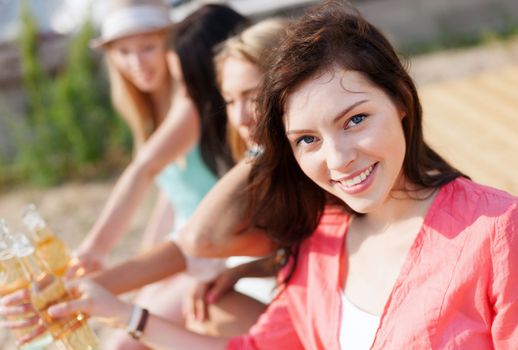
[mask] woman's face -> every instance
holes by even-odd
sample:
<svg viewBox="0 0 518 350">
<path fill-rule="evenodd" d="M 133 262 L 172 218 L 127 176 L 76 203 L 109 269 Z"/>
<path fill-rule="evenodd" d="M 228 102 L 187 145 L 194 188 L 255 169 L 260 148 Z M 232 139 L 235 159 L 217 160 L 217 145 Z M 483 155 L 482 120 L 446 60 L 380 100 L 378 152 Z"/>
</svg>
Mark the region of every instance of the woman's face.
<svg viewBox="0 0 518 350">
<path fill-rule="evenodd" d="M 161 88 L 166 81 L 168 74 L 166 59 L 166 36 L 162 33 L 148 33 L 129 36 L 124 38 L 118 39 L 109 45 L 108 52 L 111 60 L 120 73 L 140 90 L 144 92 L 153 92 Z"/>
<path fill-rule="evenodd" d="M 224 60 L 221 72 L 221 92 L 226 104 L 227 115 L 230 123 L 238 132 L 241 137 L 246 143 L 250 147 L 255 144 L 251 136 L 253 127 L 256 123 L 255 106 L 258 89 L 260 83 L 263 75 L 258 66 L 244 59 L 232 56 L 230 56 Z"/>
<path fill-rule="evenodd" d="M 403 183 L 402 168 L 405 152 L 405 140 L 401 122 L 404 115 L 389 97 L 362 74 L 354 71 L 345 71 L 339 68 L 333 68 L 306 81 L 288 97 L 284 122 L 288 138 L 295 157 L 304 173 L 318 185 L 342 200 L 356 212 L 368 213 L 380 208 L 387 200 L 391 191 Z"/>
</svg>

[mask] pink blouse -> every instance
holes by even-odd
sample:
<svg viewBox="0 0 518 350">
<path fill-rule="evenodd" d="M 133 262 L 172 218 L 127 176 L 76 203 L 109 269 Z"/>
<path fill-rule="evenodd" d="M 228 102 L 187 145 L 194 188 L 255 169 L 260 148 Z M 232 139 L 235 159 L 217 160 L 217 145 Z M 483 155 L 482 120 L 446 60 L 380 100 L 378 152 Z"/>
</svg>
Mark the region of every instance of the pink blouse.
<svg viewBox="0 0 518 350">
<path fill-rule="evenodd" d="M 518 349 L 518 199 L 504 192 L 477 184 L 461 178 L 443 186 L 437 195 L 412 246 L 384 309 L 372 348 L 385 350 L 416 349 L 466 349 L 475 350 L 498 349 Z M 339 341 L 341 298 L 340 264 L 349 220 L 346 214 L 331 210 L 323 216 L 321 223 L 313 235 L 302 243 L 295 273 L 287 286 L 247 334 L 230 340 L 228 349 L 303 349 L 340 350 Z"/>
</svg>

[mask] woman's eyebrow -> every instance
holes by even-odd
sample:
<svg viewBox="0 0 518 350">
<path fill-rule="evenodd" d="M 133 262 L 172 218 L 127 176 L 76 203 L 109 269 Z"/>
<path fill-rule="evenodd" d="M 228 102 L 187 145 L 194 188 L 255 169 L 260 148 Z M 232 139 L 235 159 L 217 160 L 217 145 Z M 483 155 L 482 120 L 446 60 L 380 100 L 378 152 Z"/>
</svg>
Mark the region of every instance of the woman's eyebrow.
<svg viewBox="0 0 518 350">
<path fill-rule="evenodd" d="M 358 101 L 347 107 L 336 115 L 333 119 L 333 123 L 337 121 L 341 118 L 346 114 L 348 113 L 353 109 L 360 105 L 369 101 L 368 99 L 366 99 Z"/>
<path fill-rule="evenodd" d="M 369 101 L 368 99 L 365 99 L 358 101 L 340 111 L 333 119 L 333 123 L 337 122 L 337 121 L 356 107 Z M 305 133 L 309 132 L 311 130 L 307 130 L 303 129 L 305 130 L 292 130 L 286 131 L 286 135 L 294 134 Z"/>
</svg>

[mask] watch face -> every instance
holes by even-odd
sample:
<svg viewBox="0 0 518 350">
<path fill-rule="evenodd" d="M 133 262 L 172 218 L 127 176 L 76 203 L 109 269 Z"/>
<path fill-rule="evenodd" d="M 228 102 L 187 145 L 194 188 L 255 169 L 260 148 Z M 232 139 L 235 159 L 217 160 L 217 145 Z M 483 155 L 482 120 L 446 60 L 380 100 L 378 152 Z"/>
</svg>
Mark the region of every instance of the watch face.
<svg viewBox="0 0 518 350">
<path fill-rule="evenodd" d="M 138 330 L 132 330 L 134 331 L 130 331 L 129 333 L 133 339 L 134 338 L 136 340 L 140 339 L 142 335 L 142 331 Z"/>
</svg>

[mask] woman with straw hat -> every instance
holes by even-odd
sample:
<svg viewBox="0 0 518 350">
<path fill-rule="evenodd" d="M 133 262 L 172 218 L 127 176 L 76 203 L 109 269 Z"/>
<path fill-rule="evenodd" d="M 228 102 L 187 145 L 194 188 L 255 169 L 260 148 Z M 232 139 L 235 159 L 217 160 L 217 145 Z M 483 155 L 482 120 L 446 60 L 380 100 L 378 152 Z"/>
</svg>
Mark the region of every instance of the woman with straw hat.
<svg viewBox="0 0 518 350">
<path fill-rule="evenodd" d="M 215 182 L 219 174 L 224 173 L 233 162 L 226 144 L 226 115 L 224 111 L 224 102 L 216 87 L 211 58 L 212 48 L 227 37 L 246 19 L 228 7 L 216 5 L 205 6 L 203 11 L 197 11 L 198 25 L 191 28 L 181 23 L 175 26 L 171 49 L 167 47 L 168 34 L 173 26 L 168 17 L 168 8 L 159 0 L 148 1 L 138 0 L 112 0 L 108 14 L 103 23 L 101 36 L 92 41 L 92 46 L 103 49 L 106 55 L 114 104 L 133 132 L 136 155 L 119 179 L 100 217 L 78 250 L 76 262 L 70 272 L 82 271 L 89 272 L 100 268 L 103 260 L 129 225 L 129 219 L 154 179 L 160 190 L 160 195 L 147 232 L 154 233 L 154 237 L 146 237 L 144 246 L 148 246 L 162 239 L 155 234 L 170 232 L 172 225 L 172 208 L 175 212 L 175 227 L 179 227 Z"/>
<path fill-rule="evenodd" d="M 180 23 L 173 25 L 169 19 L 167 6 L 159 0 L 112 0 L 103 23 L 100 37 L 92 41 L 92 46 L 103 49 L 106 55 L 112 90 L 113 103 L 132 130 L 135 143 L 135 157 L 118 180 L 99 218 L 76 252 L 76 257 L 69 274 L 93 271 L 102 268 L 102 262 L 128 227 L 133 214 L 154 180 L 161 192 L 144 236 L 144 247 L 148 247 L 162 240 L 165 233 L 178 230 L 187 220 L 206 193 L 233 163 L 226 141 L 226 116 L 223 99 L 217 89 L 212 60 L 212 49 L 245 23 L 245 18 L 226 6 L 218 5 L 205 5 Z M 179 299 L 174 293 L 182 294 L 185 290 L 186 278 L 177 278 L 173 284 L 171 280 L 144 289 L 136 299 L 165 317 L 180 312 Z M 141 345 L 125 334 L 111 345 L 110 349 L 141 349 Z M 172 34 L 170 47 L 167 48 L 168 34 Z M 167 282 L 168 294 L 162 293 Z"/>
<path fill-rule="evenodd" d="M 169 73 L 166 60 L 167 40 L 169 32 L 173 24 L 169 17 L 169 8 L 160 0 L 113 0 L 108 3 L 108 13 L 102 23 L 100 36 L 91 42 L 91 47 L 103 50 L 106 54 L 106 61 L 110 79 L 111 94 L 115 108 L 126 121 L 132 132 L 135 147 L 137 151 L 158 127 L 160 122 L 164 119 L 171 102 L 171 77 Z"/>
</svg>

